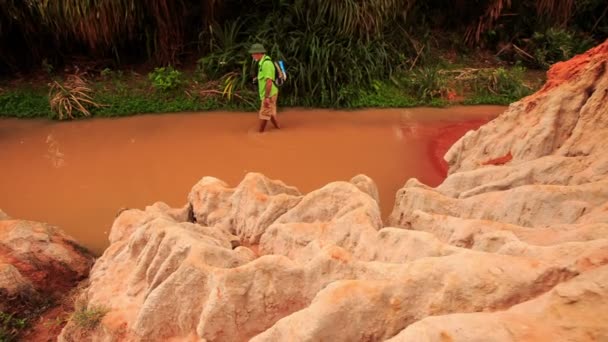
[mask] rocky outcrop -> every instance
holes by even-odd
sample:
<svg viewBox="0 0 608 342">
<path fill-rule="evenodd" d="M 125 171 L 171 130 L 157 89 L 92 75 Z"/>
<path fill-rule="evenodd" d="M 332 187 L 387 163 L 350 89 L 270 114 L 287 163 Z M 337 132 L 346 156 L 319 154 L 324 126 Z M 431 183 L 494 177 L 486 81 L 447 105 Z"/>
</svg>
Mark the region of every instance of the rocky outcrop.
<svg viewBox="0 0 608 342">
<path fill-rule="evenodd" d="M 434 189 L 411 179 L 399 192 L 387 226 L 382 221 L 378 204 L 378 191 L 373 181 L 364 175 L 329 184 L 308 194 L 254 172 L 233 188 L 217 178 L 206 177 L 193 187 L 184 206 L 174 209 L 160 202 L 141 210 L 125 210 L 116 218 L 109 238 L 111 245 L 91 270 L 90 283 L 80 298 L 88 308 L 103 307 L 107 312 L 99 326 L 83 332 L 72 319 L 59 338 L 63 341 L 81 340 L 83 335 L 98 341 L 200 340 L 207 341 L 274 341 L 485 340 L 507 341 L 606 338 L 606 281 L 608 262 L 608 157 L 603 151 L 608 145 L 608 78 L 605 74 L 608 52 L 608 42 L 573 61 L 575 71 L 565 72 L 568 64 L 559 64 L 549 73 L 550 81 L 542 91 L 511 106 L 503 115 L 459 140 L 445 155 L 451 171 L 444 183 Z M 3 270 L 4 277 L 11 277 L 11 270 Z"/>
<path fill-rule="evenodd" d="M 530 301 L 514 306 L 508 310 L 490 313 L 453 314 L 426 318 L 411 325 L 389 341 L 393 342 L 404 341 L 424 342 L 429 341 L 536 341 L 601 341 L 608 340 L 608 279 L 608 266 L 604 266 L 583 274 L 554 288 L 541 296 Z"/>
<path fill-rule="evenodd" d="M 93 263 L 93 256 L 81 247 L 71 238 L 55 227 L 43 223 L 10 219 L 4 214 L 4 219 L 0 220 L 0 311 L 20 314 L 24 310 L 29 310 L 43 302 L 60 298 L 80 281 L 86 278 Z"/>
<path fill-rule="evenodd" d="M 608 44 L 605 43 L 570 61 L 556 64 L 549 72 L 547 85 L 539 92 L 514 104 L 501 116 L 477 130 L 468 134 L 451 147 L 445 157 L 450 166 L 450 174 L 476 170 L 486 162 L 509 154 L 513 157 L 506 164 L 519 167 L 509 170 L 519 174 L 533 171 L 532 166 L 544 168 L 554 167 L 557 174 L 543 176 L 555 182 L 571 185 L 596 181 L 604 178 L 606 174 L 606 158 L 601 156 L 606 143 L 606 90 L 608 61 L 605 57 L 608 53 Z M 558 166 L 564 162 L 564 158 L 578 158 L 566 163 L 583 164 L 571 170 L 560 170 Z M 567 69 L 573 70 L 568 79 L 561 78 Z M 582 158 L 596 155 L 597 160 Z"/>
<path fill-rule="evenodd" d="M 255 173 L 249 173 L 236 189 L 230 189 L 223 181 L 210 177 L 205 177 L 193 188 L 188 198 L 193 210 L 195 222 L 208 226 L 217 226 L 236 235 L 244 242 L 250 244 L 257 244 L 266 228 L 280 216 L 286 212 L 300 201 L 302 195 L 296 188 L 287 186 L 279 181 L 271 181 L 267 178 Z"/>
<path fill-rule="evenodd" d="M 447 257 L 424 258 L 405 264 L 387 280 L 380 281 L 360 280 L 345 280 L 333 283 L 317 294 L 310 306 L 281 320 L 271 328 L 256 337 L 252 341 L 370 341 L 383 340 L 394 335 L 411 323 L 427 316 L 453 312 L 470 312 L 503 309 L 527 300 L 549 289 L 554 285 L 575 275 L 565 268 L 536 263 L 520 258 L 513 258 L 482 253 L 464 252 Z"/>
<path fill-rule="evenodd" d="M 606 287 L 600 285 L 606 276 L 608 257 L 608 157 L 604 151 L 608 143 L 608 47 L 608 42 L 568 62 L 556 64 L 549 73 L 549 82 L 540 92 L 512 105 L 504 114 L 478 130 L 467 134 L 450 149 L 445 157 L 450 167 L 450 176 L 439 186 L 433 189 L 411 179 L 399 192 L 389 224 L 403 228 L 431 233 L 444 243 L 480 251 L 524 257 L 543 262 L 564 266 L 580 275 L 539 298 L 493 314 L 458 314 L 427 318 L 410 326 L 394 339 L 400 341 L 452 340 L 468 341 L 482 338 L 495 341 L 546 340 L 606 340 L 605 315 Z M 559 312 L 564 316 L 556 317 L 553 312 Z"/>
<path fill-rule="evenodd" d="M 542 293 L 561 281 L 577 276 L 579 270 L 571 264 L 578 254 L 562 261 L 540 262 L 534 259 L 472 251 L 443 243 L 428 233 L 381 227 L 378 206 L 373 198 L 349 182 L 336 182 L 308 194 L 266 229 L 261 238 L 260 257 L 247 247 L 231 245 L 234 236 L 226 225 L 208 227 L 186 221 L 187 214 L 177 214 L 161 202 L 142 210 L 128 210 L 121 213 L 115 224 L 110 238 L 113 242 L 93 268 L 89 286 L 83 296 L 91 307 L 105 306 L 109 309 L 101 328 L 91 332 L 93 339 L 145 340 L 177 338 L 186 339 L 192 335 L 209 340 L 238 341 L 251 339 L 298 340 L 316 339 L 320 336 L 349 340 L 358 337 L 333 328 L 372 315 L 376 320 L 368 322 L 370 336 L 389 337 L 418 319 L 436 313 L 473 312 L 489 308 L 506 308 Z M 310 324 L 309 335 L 301 335 L 281 329 L 294 325 Z M 64 330 L 62 340 L 72 340 L 80 334 L 73 323 Z M 369 304 L 381 299 L 393 304 L 387 306 Z M 377 320 L 391 321 L 389 325 L 374 327 Z M 196 215 L 210 217 L 204 212 L 195 210 Z M 256 183 L 270 183 L 270 179 L 259 179 Z M 251 175 L 249 179 L 266 178 L 260 175 Z M 301 236 L 292 236 L 302 228 Z"/>
</svg>

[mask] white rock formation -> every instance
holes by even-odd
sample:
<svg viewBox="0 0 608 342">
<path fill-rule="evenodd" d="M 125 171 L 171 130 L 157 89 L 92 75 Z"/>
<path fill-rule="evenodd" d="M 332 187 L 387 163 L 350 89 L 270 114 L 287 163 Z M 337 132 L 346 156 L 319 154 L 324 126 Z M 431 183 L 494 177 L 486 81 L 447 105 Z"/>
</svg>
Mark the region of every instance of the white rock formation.
<svg viewBox="0 0 608 342">
<path fill-rule="evenodd" d="M 441 341 L 467 342 L 473 341 L 608 341 L 608 277 L 608 266 L 604 266 L 585 273 L 567 282 L 561 284 L 536 299 L 514 306 L 508 310 L 491 313 L 452 314 L 425 318 L 411 325 L 389 341 L 393 342 L 410 341 L 420 342 Z"/>
</svg>

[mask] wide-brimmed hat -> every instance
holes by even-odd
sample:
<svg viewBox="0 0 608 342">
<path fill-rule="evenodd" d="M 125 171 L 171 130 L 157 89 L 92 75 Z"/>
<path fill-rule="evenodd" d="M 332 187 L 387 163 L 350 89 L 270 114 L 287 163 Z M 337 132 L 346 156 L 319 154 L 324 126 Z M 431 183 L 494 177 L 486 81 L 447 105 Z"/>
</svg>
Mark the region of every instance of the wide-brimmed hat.
<svg viewBox="0 0 608 342">
<path fill-rule="evenodd" d="M 266 50 L 262 44 L 256 43 L 251 46 L 248 52 L 250 53 L 248 54 L 262 53 L 266 53 Z"/>
</svg>

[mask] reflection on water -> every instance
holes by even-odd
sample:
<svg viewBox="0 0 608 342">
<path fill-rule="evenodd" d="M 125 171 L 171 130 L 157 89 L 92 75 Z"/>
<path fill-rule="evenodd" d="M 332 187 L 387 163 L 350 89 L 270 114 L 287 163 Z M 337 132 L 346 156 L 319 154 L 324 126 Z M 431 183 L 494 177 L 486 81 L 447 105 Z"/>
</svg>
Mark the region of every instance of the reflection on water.
<svg viewBox="0 0 608 342">
<path fill-rule="evenodd" d="M 65 162 L 64 155 L 59 149 L 59 145 L 58 141 L 54 137 L 52 133 L 47 136 L 46 141 L 48 148 L 45 157 L 50 160 L 52 165 L 56 168 L 59 168 L 63 166 Z"/>
<path fill-rule="evenodd" d="M 219 113 L 150 115 L 113 119 L 62 122 L 4 119 L 0 120 L 0 208 L 13 217 L 48 222 L 59 226 L 98 254 L 107 246 L 107 233 L 119 208 L 142 208 L 157 201 L 163 201 L 175 207 L 184 205 L 190 188 L 203 176 L 215 176 L 235 187 L 247 172 L 261 172 L 274 179 L 279 179 L 307 193 L 332 181 L 347 180 L 362 172 L 371 177 L 378 183 L 383 216 L 387 216 L 392 208 L 396 191 L 410 178 L 415 177 L 428 185 L 436 185 L 441 181 L 445 171 L 436 159 L 451 142 L 464 134 L 466 130 L 504 111 L 504 107 L 460 107 L 445 109 L 405 109 L 344 112 L 321 110 L 289 110 L 280 112 L 281 130 L 270 130 L 261 135 L 257 133 L 257 115 L 253 113 Z M 472 120 L 475 124 L 467 126 L 461 122 Z"/>
</svg>

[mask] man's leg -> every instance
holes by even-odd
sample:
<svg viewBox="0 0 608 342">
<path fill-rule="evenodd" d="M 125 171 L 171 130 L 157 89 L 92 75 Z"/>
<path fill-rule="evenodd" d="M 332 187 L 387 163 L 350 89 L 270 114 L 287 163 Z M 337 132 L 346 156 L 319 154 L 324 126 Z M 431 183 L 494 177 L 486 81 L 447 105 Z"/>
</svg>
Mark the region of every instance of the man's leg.
<svg viewBox="0 0 608 342">
<path fill-rule="evenodd" d="M 259 129 L 259 133 L 263 133 L 264 131 L 270 116 L 268 108 L 264 107 L 264 102 L 262 101 L 258 117 L 259 117 L 260 123 Z"/>
<path fill-rule="evenodd" d="M 276 118 L 275 116 L 271 116 L 271 121 L 275 128 L 280 129 L 280 128 L 277 121 L 276 122 Z"/>
<path fill-rule="evenodd" d="M 280 129 L 280 128 L 276 119 L 277 113 L 277 105 L 278 95 L 274 95 L 270 100 L 270 110 L 271 114 L 270 118 L 275 128 Z"/>
<path fill-rule="evenodd" d="M 260 125 L 259 132 L 262 133 L 264 132 L 267 122 L 267 120 L 262 120 L 264 119 L 260 120 Z"/>
</svg>

